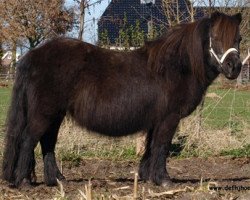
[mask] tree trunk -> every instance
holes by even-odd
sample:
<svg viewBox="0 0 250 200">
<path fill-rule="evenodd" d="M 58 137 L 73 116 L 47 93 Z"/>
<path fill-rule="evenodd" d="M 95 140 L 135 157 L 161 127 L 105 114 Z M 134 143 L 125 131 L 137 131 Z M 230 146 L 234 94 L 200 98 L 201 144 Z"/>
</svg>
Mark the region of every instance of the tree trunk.
<svg viewBox="0 0 250 200">
<path fill-rule="evenodd" d="M 3 54 L 2 41 L 0 39 L 0 58 L 2 58 Z"/>
<path fill-rule="evenodd" d="M 84 27 L 85 13 L 85 0 L 81 0 L 80 5 L 80 23 L 79 34 L 78 38 L 79 40 L 83 40 Z"/>
<path fill-rule="evenodd" d="M 12 67 L 15 67 L 16 61 L 16 48 L 17 50 L 16 42 L 13 42 L 12 45 Z"/>
</svg>

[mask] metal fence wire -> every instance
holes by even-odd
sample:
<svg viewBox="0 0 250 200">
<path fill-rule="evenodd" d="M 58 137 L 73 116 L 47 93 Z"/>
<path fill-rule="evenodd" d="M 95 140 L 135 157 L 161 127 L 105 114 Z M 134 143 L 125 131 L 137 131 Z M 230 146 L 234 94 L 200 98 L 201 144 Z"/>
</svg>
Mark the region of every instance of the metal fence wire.
<svg viewBox="0 0 250 200">
<path fill-rule="evenodd" d="M 211 149 L 220 145 L 224 148 L 230 147 L 231 148 L 236 148 L 245 144 L 250 144 L 250 94 L 249 90 L 246 91 L 232 88 L 220 89 L 222 88 L 217 89 L 218 85 L 214 85 L 208 92 L 205 99 L 204 107 L 201 110 L 200 107 L 189 117 L 181 121 L 176 137 L 177 138 L 188 138 L 186 142 L 189 146 L 187 147 L 194 145 L 204 149 L 209 148 Z M 128 146 L 128 144 L 132 145 L 131 141 L 135 144 L 136 139 L 126 138 L 109 138 L 94 134 L 78 127 L 76 125 L 66 118 L 60 129 L 59 138 L 59 150 L 71 149 L 71 150 L 88 148 L 88 149 L 95 148 L 101 148 L 106 145 L 108 149 L 112 143 L 112 148 L 118 145 Z M 4 141 L 5 123 L 11 96 L 12 83 L 11 81 L 2 86 L 0 84 L 0 154 L 1 152 L 1 147 Z M 68 137 L 67 134 L 74 135 L 74 137 Z M 69 138 L 74 138 L 70 142 Z M 96 141 L 100 141 L 97 145 Z M 137 136 L 131 136 L 135 138 Z M 206 144 L 206 148 L 204 146 Z"/>
</svg>

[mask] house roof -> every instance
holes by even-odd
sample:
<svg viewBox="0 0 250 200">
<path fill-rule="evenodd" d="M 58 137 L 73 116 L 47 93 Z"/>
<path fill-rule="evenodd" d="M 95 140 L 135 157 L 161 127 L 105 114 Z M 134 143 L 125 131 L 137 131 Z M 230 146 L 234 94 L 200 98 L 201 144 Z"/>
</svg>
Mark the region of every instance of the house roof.
<svg viewBox="0 0 250 200">
<path fill-rule="evenodd" d="M 156 27 L 162 26 L 167 27 L 168 23 L 167 24 L 167 19 L 162 6 L 162 0 L 155 0 L 154 3 L 146 4 L 141 2 L 141 0 L 112 0 L 111 2 L 103 14 L 98 22 L 98 35 L 99 35 L 106 30 L 108 33 L 109 39 L 111 43 L 115 43 L 115 39 L 118 38 L 119 31 L 124 24 L 124 18 L 126 18 L 128 26 L 133 25 L 133 27 L 138 19 L 140 23 L 140 28 L 145 32 L 143 33 L 148 33 L 148 21 L 151 19 Z M 180 15 L 181 21 L 187 21 L 188 15 L 187 6 L 189 2 L 188 0 L 179 0 L 178 3 L 179 10 L 181 14 Z M 199 8 L 197 13 L 197 17 L 203 15 L 200 8 Z M 176 9 L 176 4 L 172 4 L 172 9 Z"/>
</svg>

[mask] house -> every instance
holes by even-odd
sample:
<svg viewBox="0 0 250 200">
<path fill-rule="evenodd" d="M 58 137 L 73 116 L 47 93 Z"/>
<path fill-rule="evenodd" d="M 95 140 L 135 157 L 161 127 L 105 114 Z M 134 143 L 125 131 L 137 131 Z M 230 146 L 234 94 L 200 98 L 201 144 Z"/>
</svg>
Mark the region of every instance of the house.
<svg viewBox="0 0 250 200">
<path fill-rule="evenodd" d="M 5 52 L 1 59 L 1 66 L 4 67 L 10 67 L 13 61 L 12 51 L 11 53 L 11 51 L 7 51 L 6 54 Z M 18 61 L 18 60 L 20 56 L 21 55 L 17 53 L 16 56 L 16 61 Z"/>
<path fill-rule="evenodd" d="M 2 67 L 7 67 L 11 65 L 12 59 L 12 52 L 11 51 L 7 51 L 3 56 L 1 59 L 1 63 Z"/>
<path fill-rule="evenodd" d="M 10 51 L 6 51 L 8 52 L 5 52 L 1 59 L 0 68 L 0 79 L 6 79 L 13 78 L 13 77 L 15 73 L 15 69 L 13 67 L 13 59 L 12 52 Z M 20 54 L 16 54 L 16 60 L 17 62 L 20 56 Z"/>
<path fill-rule="evenodd" d="M 166 16 L 169 14 L 170 18 L 175 25 L 178 18 L 178 22 L 185 22 L 190 21 L 189 15 L 190 7 L 190 1 L 186 0 L 172 1 L 177 3 L 172 3 L 167 7 L 163 5 L 163 0 L 112 0 L 98 22 L 98 38 L 100 42 L 103 33 L 106 32 L 109 42 L 111 46 L 116 44 L 119 37 L 119 33 L 122 28 L 128 30 L 131 26 L 135 27 L 137 23 L 139 23 L 140 29 L 144 34 L 145 39 L 151 34 L 153 29 L 161 31 L 170 25 L 171 21 L 168 21 Z M 194 13 L 195 13 L 194 18 L 202 17 L 204 15 L 201 8 L 197 8 Z"/>
</svg>

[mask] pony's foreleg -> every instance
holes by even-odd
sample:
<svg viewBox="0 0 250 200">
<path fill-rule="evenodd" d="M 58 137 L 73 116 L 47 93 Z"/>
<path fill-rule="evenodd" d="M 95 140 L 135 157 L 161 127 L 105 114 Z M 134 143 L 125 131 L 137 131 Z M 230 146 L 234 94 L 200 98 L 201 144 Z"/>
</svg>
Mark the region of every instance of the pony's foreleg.
<svg viewBox="0 0 250 200">
<path fill-rule="evenodd" d="M 171 181 L 166 168 L 166 160 L 169 153 L 173 136 L 178 125 L 180 119 L 178 114 L 170 114 L 172 115 L 168 115 L 164 121 L 158 124 L 158 126 L 154 129 L 151 142 L 150 149 L 151 154 L 150 161 L 149 179 L 153 182 L 158 185 L 167 186 L 171 185 Z"/>
<path fill-rule="evenodd" d="M 152 139 L 153 129 L 152 129 L 147 132 L 146 143 L 145 151 L 142 158 L 140 162 L 139 171 L 139 176 L 141 180 L 145 181 L 149 180 L 150 161 L 151 155 L 151 143 Z"/>
<path fill-rule="evenodd" d="M 61 173 L 57 165 L 54 151 L 57 139 L 59 127 L 60 127 L 64 114 L 63 116 L 59 116 L 51 125 L 41 139 L 40 142 L 42 149 L 43 158 L 44 162 L 44 180 L 46 185 L 51 186 L 57 185 L 57 179 L 60 180 L 64 180 L 65 178 Z"/>
</svg>

